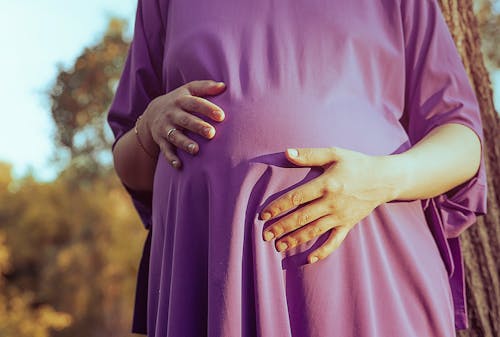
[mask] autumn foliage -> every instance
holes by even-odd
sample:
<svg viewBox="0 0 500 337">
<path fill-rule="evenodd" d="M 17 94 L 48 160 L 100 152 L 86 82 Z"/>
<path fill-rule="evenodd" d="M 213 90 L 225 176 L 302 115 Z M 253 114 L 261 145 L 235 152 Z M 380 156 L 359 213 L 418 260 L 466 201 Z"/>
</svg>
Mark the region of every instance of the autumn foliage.
<svg viewBox="0 0 500 337">
<path fill-rule="evenodd" d="M 137 269 L 146 233 L 127 195 L 113 171 L 109 160 L 111 137 L 105 121 L 105 116 L 121 71 L 128 46 L 122 35 L 124 23 L 113 19 L 104 37 L 96 46 L 85 49 L 71 70 L 61 70 L 50 93 L 51 111 L 57 130 L 54 141 L 58 155 L 54 165 L 63 168 L 56 180 L 49 182 L 40 182 L 29 176 L 19 179 L 12 179 L 10 165 L 0 162 L 0 337 L 50 337 L 128 336 L 130 330 Z"/>
</svg>

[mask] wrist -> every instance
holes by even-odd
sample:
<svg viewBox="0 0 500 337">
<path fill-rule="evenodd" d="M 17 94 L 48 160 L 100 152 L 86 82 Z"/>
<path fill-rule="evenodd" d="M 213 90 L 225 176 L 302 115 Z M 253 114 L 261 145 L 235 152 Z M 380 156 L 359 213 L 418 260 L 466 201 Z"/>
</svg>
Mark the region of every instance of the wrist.
<svg viewBox="0 0 500 337">
<path fill-rule="evenodd" d="M 402 154 L 392 154 L 394 155 L 379 156 L 379 163 L 377 170 L 380 174 L 380 179 L 384 182 L 384 186 L 386 190 L 386 202 L 397 200 L 404 200 L 406 193 L 410 188 L 412 172 L 412 167 L 411 158 Z"/>
<path fill-rule="evenodd" d="M 155 110 L 154 105 L 155 99 L 153 99 L 148 105 L 142 114 L 142 121 L 144 125 L 143 126 L 142 130 L 145 138 L 147 139 L 148 143 L 153 142 L 154 142 L 154 140 L 151 133 L 151 125 L 153 124 L 153 120 L 155 116 L 154 113 Z"/>
<path fill-rule="evenodd" d="M 150 114 L 146 112 L 150 109 L 146 109 L 143 114 L 139 116 L 136 122 L 135 130 L 138 142 L 143 149 L 146 154 L 153 159 L 156 159 L 160 151 L 158 144 L 156 142 L 152 136 L 151 131 L 150 124 Z"/>
</svg>

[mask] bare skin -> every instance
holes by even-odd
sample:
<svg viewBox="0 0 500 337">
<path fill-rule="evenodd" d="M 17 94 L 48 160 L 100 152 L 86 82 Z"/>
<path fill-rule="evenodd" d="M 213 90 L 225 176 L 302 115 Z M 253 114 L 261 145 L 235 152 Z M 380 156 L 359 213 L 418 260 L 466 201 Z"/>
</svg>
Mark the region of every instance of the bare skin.
<svg viewBox="0 0 500 337">
<path fill-rule="evenodd" d="M 143 117 L 138 124 L 138 133 L 145 150 L 141 147 L 133 130 L 129 131 L 120 138 L 113 149 L 114 166 L 118 175 L 125 185 L 140 191 L 151 191 L 153 187 L 154 172 L 158 155 L 160 151 L 174 168 L 181 169 L 182 163 L 176 153 L 177 148 L 193 155 L 197 154 L 200 146 L 181 131 L 187 129 L 208 139 L 212 139 L 216 131 L 214 126 L 193 115 L 192 112 L 198 112 L 218 123 L 224 120 L 225 115 L 221 108 L 201 96 L 220 95 L 225 89 L 224 83 L 206 80 L 190 82 L 152 100 L 144 112 Z M 177 129 L 167 138 L 168 131 L 173 128 Z"/>
<path fill-rule="evenodd" d="M 295 164 L 308 167 L 321 166 L 325 170 L 320 176 L 284 194 L 265 207 L 259 216 L 266 221 L 277 217 L 305 203 L 309 205 L 291 212 L 263 231 L 263 239 L 267 241 L 275 240 L 275 247 L 280 252 L 315 238 L 326 232 L 330 232 L 328 240 L 307 257 L 310 264 L 326 257 L 338 248 L 352 228 L 381 204 L 394 200 L 406 200 L 427 199 L 444 193 L 468 180 L 476 174 L 480 164 L 481 148 L 480 140 L 471 129 L 461 124 L 449 123 L 435 128 L 409 150 L 401 154 L 381 156 L 372 156 L 338 147 L 289 149 L 285 152 L 288 159 Z M 195 117 L 191 112 L 199 112 L 216 122 L 224 121 L 224 111 L 201 96 L 221 94 L 226 87 L 222 84 L 209 80 L 191 82 L 153 100 L 148 106 L 138 127 L 141 141 L 149 154 L 140 146 L 132 129 L 117 142 L 113 152 L 115 168 L 118 175 L 125 185 L 137 190 L 152 191 L 156 159 L 160 151 L 174 168 L 181 168 L 182 163 L 176 155 L 177 147 L 195 156 L 199 149 L 199 145 L 183 134 L 182 130 L 188 129 L 212 140 L 215 134 L 215 126 Z M 167 139 L 167 132 L 173 127 L 178 129 Z"/>
<path fill-rule="evenodd" d="M 286 156 L 291 162 L 303 166 L 322 166 L 325 170 L 320 176 L 290 191 L 273 201 L 262 210 L 260 217 L 264 220 L 270 220 L 303 204 L 307 205 L 283 217 L 267 228 L 263 233 L 264 240 L 269 241 L 276 238 L 275 244 L 277 251 L 283 251 L 330 231 L 329 237 L 325 243 L 308 256 L 308 262 L 313 263 L 325 258 L 338 248 L 352 228 L 381 204 L 394 200 L 411 200 L 431 198 L 446 192 L 473 177 L 479 168 L 481 149 L 480 141 L 476 134 L 469 128 L 460 124 L 449 123 L 434 129 L 410 149 L 402 154 L 382 156 L 369 156 L 361 153 L 335 147 L 327 148 L 287 149 Z"/>
</svg>

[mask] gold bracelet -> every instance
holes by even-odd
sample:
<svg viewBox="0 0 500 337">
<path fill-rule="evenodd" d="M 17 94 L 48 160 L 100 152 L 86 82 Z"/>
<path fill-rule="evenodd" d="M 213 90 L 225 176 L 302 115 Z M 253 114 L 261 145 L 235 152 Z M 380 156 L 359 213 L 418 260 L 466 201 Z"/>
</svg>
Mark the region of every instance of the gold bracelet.
<svg viewBox="0 0 500 337">
<path fill-rule="evenodd" d="M 139 122 L 143 116 L 144 115 L 140 115 L 137 119 L 134 128 L 134 132 L 136 136 L 138 142 L 141 147 L 146 154 L 153 159 L 156 160 L 157 158 L 158 157 L 154 156 L 150 153 L 148 151 L 142 142 L 140 138 L 138 130 L 138 126 Z"/>
</svg>

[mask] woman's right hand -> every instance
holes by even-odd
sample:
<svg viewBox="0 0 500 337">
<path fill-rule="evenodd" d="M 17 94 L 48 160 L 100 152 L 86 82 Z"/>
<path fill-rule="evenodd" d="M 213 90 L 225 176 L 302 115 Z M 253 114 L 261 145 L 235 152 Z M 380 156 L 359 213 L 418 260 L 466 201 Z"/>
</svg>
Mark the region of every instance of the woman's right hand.
<svg viewBox="0 0 500 337">
<path fill-rule="evenodd" d="M 182 131 L 187 129 L 208 139 L 214 138 L 215 132 L 215 127 L 202 119 L 192 114 L 194 112 L 200 113 L 215 121 L 220 122 L 225 118 L 224 113 L 221 108 L 200 96 L 215 95 L 222 93 L 225 89 L 225 83 L 209 80 L 200 80 L 187 83 L 151 101 L 144 113 L 144 119 L 150 132 L 152 138 L 159 147 L 161 151 L 171 165 L 176 168 L 180 168 L 182 163 L 176 154 L 176 148 L 180 148 L 190 154 L 195 155 L 199 152 L 199 145 L 194 141 L 185 135 Z M 169 133 L 169 131 L 175 127 L 175 131 Z"/>
</svg>

